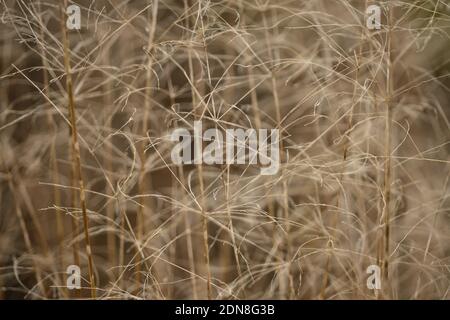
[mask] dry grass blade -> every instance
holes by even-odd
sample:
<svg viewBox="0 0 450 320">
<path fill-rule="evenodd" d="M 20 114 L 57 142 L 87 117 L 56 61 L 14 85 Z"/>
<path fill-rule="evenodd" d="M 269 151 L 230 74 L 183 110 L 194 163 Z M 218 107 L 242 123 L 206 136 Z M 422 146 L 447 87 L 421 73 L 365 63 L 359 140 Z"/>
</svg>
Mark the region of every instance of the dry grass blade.
<svg viewBox="0 0 450 320">
<path fill-rule="evenodd" d="M 133 0 L 63 0 L 0 0 L 0 269 L 0 298 L 59 299 L 63 298 L 104 299 L 450 299 L 450 215 L 450 108 L 450 10 L 445 1 L 305 0 Z"/>
</svg>

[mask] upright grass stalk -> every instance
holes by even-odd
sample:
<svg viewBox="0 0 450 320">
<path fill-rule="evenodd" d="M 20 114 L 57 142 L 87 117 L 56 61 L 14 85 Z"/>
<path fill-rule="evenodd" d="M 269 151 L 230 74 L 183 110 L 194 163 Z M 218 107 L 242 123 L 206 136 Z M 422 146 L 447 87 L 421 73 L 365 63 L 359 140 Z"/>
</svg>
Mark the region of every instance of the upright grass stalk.
<svg viewBox="0 0 450 320">
<path fill-rule="evenodd" d="M 362 26 L 358 48 L 358 53 L 354 52 L 355 64 L 355 77 L 349 117 L 346 130 L 344 133 L 342 157 L 341 164 L 341 168 L 339 172 L 338 185 L 342 185 L 345 189 L 345 174 L 347 163 L 348 152 L 351 145 L 351 141 L 349 137 L 353 125 L 354 109 L 357 103 L 357 97 L 360 79 L 360 61 L 363 55 L 362 51 L 364 35 L 365 31 L 364 30 L 365 26 Z M 326 290 L 328 286 L 330 274 L 330 270 L 332 255 L 328 253 L 327 257 L 320 295 L 321 300 L 326 298 Z M 336 213 L 333 218 L 331 228 L 331 239 L 335 238 L 338 217 L 338 213 Z M 337 208 L 341 208 L 341 197 L 338 196 L 337 201 Z M 327 245 L 329 250 L 333 250 L 334 248 L 330 240 Z M 366 0 L 364 8 L 367 8 L 367 2 Z M 345 192 L 341 195 L 345 199 Z"/>
<path fill-rule="evenodd" d="M 195 258 L 193 240 L 192 230 L 191 223 L 189 219 L 189 212 L 185 209 L 183 213 L 184 215 L 184 223 L 186 230 L 187 237 L 186 246 L 187 251 L 190 270 L 193 274 L 191 277 L 192 293 L 194 299 L 198 299 L 198 288 L 196 276 Z M 179 171 L 180 180 L 183 185 L 186 185 L 186 179 L 185 181 L 183 166 L 179 164 Z M 182 191 L 184 195 L 184 190 L 182 190 Z"/>
<path fill-rule="evenodd" d="M 204 186 L 203 173 L 203 167 L 202 163 L 197 165 L 199 183 L 200 195 L 200 200 L 202 221 L 203 241 L 203 246 L 205 262 L 206 269 L 207 275 L 207 298 L 210 299 L 212 298 L 211 281 L 211 274 L 210 263 L 209 250 L 208 237 L 209 239 L 208 228 L 208 224 L 207 226 L 208 221 L 206 208 L 206 204 L 204 192 L 205 192 Z"/>
<path fill-rule="evenodd" d="M 275 108 L 275 114 L 277 126 L 279 130 L 279 144 L 280 160 L 282 164 L 285 160 L 284 150 L 283 131 L 281 113 L 281 108 L 278 90 L 275 66 L 275 59 L 278 58 L 270 40 L 270 36 L 268 30 L 268 24 L 266 16 L 266 12 L 262 12 L 263 23 L 270 62 L 273 66 L 270 68 L 271 76 L 270 78 L 271 82 L 271 91 L 273 95 L 273 100 Z M 292 247 L 291 240 L 289 207 L 288 176 L 282 181 L 282 192 L 283 196 L 282 203 L 284 226 L 286 232 L 285 243 L 286 248 L 284 256 L 280 257 L 280 261 L 287 263 L 287 275 L 288 289 L 287 298 L 290 299 L 294 298 L 295 294 L 294 282 L 292 274 L 291 265 Z M 274 27 L 274 36 L 276 37 L 278 31 L 277 27 Z M 284 287 L 284 279 L 280 279 L 281 281 L 280 286 Z M 275 15 L 275 11 L 270 10 L 271 16 Z M 281 175 L 285 175 L 285 171 L 281 169 Z"/>
<path fill-rule="evenodd" d="M 116 197 L 112 203 L 108 203 L 106 207 L 107 227 L 106 243 L 107 249 L 107 259 L 111 267 L 115 267 L 117 265 L 116 238 L 116 226 L 115 222 L 116 218 L 116 213 L 118 210 L 118 206 L 117 193 L 115 192 Z M 115 190 L 116 180 L 113 174 L 114 170 L 113 161 L 113 151 L 114 147 L 112 139 L 112 136 L 108 136 L 111 140 L 105 143 L 105 155 L 103 159 L 104 165 L 106 169 L 106 174 L 111 174 L 105 184 L 105 194 L 109 194 L 111 186 L 113 191 Z M 106 108 L 114 110 L 114 98 L 112 81 L 111 79 L 107 79 L 103 87 L 105 91 L 103 98 Z M 113 121 L 115 113 L 107 113 L 105 121 L 106 126 L 112 133 L 114 125 Z M 104 54 L 104 62 L 106 66 L 112 65 L 111 52 L 110 47 L 107 47 L 103 54 Z"/>
<path fill-rule="evenodd" d="M 198 176 L 200 187 L 200 198 L 202 222 L 203 236 L 203 241 L 205 260 L 207 275 L 207 298 L 212 300 L 211 275 L 211 269 L 210 260 L 208 238 L 209 240 L 208 221 L 208 213 L 206 209 L 205 189 L 204 184 L 203 164 L 201 163 L 197 165 L 198 172 Z M 205 32 L 204 17 L 202 1 L 198 1 L 198 17 L 200 21 L 201 27 L 201 38 L 204 52 L 205 56 L 207 77 L 209 86 L 212 87 L 208 52 L 207 48 Z M 204 112 L 200 113 L 197 113 L 197 119 L 202 121 Z M 214 93 L 210 92 L 211 96 L 212 106 L 215 110 L 214 101 Z M 206 111 L 207 105 L 205 102 L 204 110 L 202 111 Z M 197 155 L 197 157 L 201 157 L 204 155 Z M 202 90 L 205 95 L 206 90 Z M 203 99 L 204 95 L 203 95 L 200 99 Z"/>
<path fill-rule="evenodd" d="M 57 128 L 50 108 L 47 113 L 47 123 L 51 136 L 52 136 L 50 148 L 50 158 L 52 177 L 52 183 L 54 184 L 53 191 L 54 206 L 59 208 L 61 203 L 61 197 L 59 187 L 59 170 L 56 155 L 56 140 Z M 50 87 L 48 71 L 49 69 L 49 65 L 46 52 L 44 47 L 45 39 L 42 17 L 41 0 L 38 3 L 38 14 L 41 26 L 40 31 L 41 40 L 40 43 L 40 54 L 43 66 L 42 72 L 43 78 L 43 91 L 46 96 L 50 97 L 49 87 Z M 63 270 L 64 266 L 64 241 L 65 235 L 64 220 L 61 214 L 58 212 L 56 216 L 56 231 L 58 242 L 58 249 L 59 261 L 58 270 Z M 60 292 L 61 291 L 63 296 L 67 297 L 67 293 L 62 284 Z M 58 279 L 62 283 L 64 283 L 63 275 Z"/>
<path fill-rule="evenodd" d="M 112 231 L 115 230 L 115 212 L 117 208 L 117 199 L 113 203 L 109 203 L 106 208 L 106 215 L 108 219 L 108 224 L 110 229 L 107 235 L 107 244 L 108 260 L 111 266 L 115 267 L 117 263 L 116 244 L 116 234 Z M 106 156 L 104 160 L 107 173 L 112 173 L 114 169 L 112 161 L 113 157 L 113 147 L 112 142 L 106 144 Z M 105 85 L 105 89 L 107 92 L 104 97 L 107 108 L 113 108 L 112 87 L 110 82 L 109 82 Z M 113 128 L 113 115 L 108 115 L 107 123 L 109 128 Z M 109 53 L 105 53 L 106 55 L 106 64 L 110 65 Z M 115 181 L 113 177 L 111 183 L 114 187 Z M 106 184 L 106 189 L 108 188 L 108 184 Z"/>
<path fill-rule="evenodd" d="M 154 44 L 158 13 L 158 0 L 152 1 L 151 20 L 151 24 L 150 24 L 146 50 L 148 56 L 146 64 L 145 92 L 144 103 L 144 112 L 142 122 L 142 130 L 145 137 L 147 138 L 149 130 L 149 120 L 152 115 L 152 100 L 154 80 L 153 72 L 154 56 Z M 144 241 L 144 234 L 146 233 L 145 224 L 145 210 L 147 209 L 152 217 L 152 202 L 143 198 L 141 204 L 138 208 L 136 224 L 137 224 L 137 235 L 136 235 L 138 243 L 137 251 L 136 274 L 136 284 L 138 288 L 141 286 L 142 280 L 141 273 L 142 263 L 144 263 L 144 258 L 143 249 L 141 245 Z M 138 184 L 139 193 L 144 194 L 152 188 L 152 181 L 151 172 L 147 174 L 146 169 L 147 155 L 145 152 L 145 142 L 140 144 L 138 149 L 141 161 L 141 165 Z"/>
<path fill-rule="evenodd" d="M 385 143 L 385 166 L 384 170 L 385 174 L 384 181 L 384 196 L 385 200 L 384 213 L 384 224 L 385 228 L 384 235 L 384 250 L 382 268 L 385 281 L 387 284 L 389 273 L 389 256 L 390 234 L 390 219 L 391 211 L 390 213 L 391 185 L 391 172 L 392 168 L 391 161 L 391 146 L 392 124 L 392 112 L 393 86 L 392 52 L 392 38 L 393 8 L 390 2 L 388 4 L 388 19 L 387 44 L 387 51 L 386 90 L 387 94 L 385 103 L 386 107 Z"/>
<path fill-rule="evenodd" d="M 204 266 L 206 269 L 206 295 L 208 299 L 212 299 L 211 280 L 211 275 L 209 251 L 209 246 L 208 241 L 209 237 L 208 228 L 208 220 L 206 208 L 206 204 L 204 192 L 205 192 L 203 176 L 203 167 L 202 163 L 196 164 L 197 172 L 197 177 L 199 184 L 200 205 L 203 242 L 202 240 L 204 260 Z M 191 37 L 187 50 L 188 50 L 188 62 L 190 83 L 196 87 L 191 87 L 191 94 L 193 110 L 197 121 L 202 121 L 204 111 L 199 106 L 206 103 L 202 100 L 205 90 L 203 85 L 197 86 L 198 79 L 196 79 L 197 75 L 202 73 L 202 69 L 201 65 L 195 71 L 194 67 L 192 53 L 193 48 L 191 43 L 193 38 Z M 194 34 L 198 31 L 202 32 L 202 37 L 204 48 L 202 49 L 206 50 L 203 26 L 203 18 L 201 1 L 198 2 L 197 15 L 198 19 L 201 23 L 201 30 L 197 29 L 197 21 L 191 25 L 189 21 L 187 22 L 188 28 L 192 27 L 194 32 L 192 33 Z M 189 8 L 188 0 L 184 0 L 185 9 Z M 196 158 L 203 156 L 200 154 L 195 154 Z M 193 137 L 197 140 L 199 137 Z M 203 108 L 207 108 L 205 104 Z M 199 151 L 199 147 L 195 149 Z"/>
<path fill-rule="evenodd" d="M 82 213 L 86 250 L 88 260 L 89 278 L 91 289 L 91 297 L 95 299 L 96 297 L 96 287 L 94 271 L 93 260 L 89 230 L 89 221 L 87 213 L 86 197 L 83 177 L 82 175 L 81 158 L 80 145 L 79 147 L 76 113 L 75 102 L 73 90 L 72 72 L 70 62 L 70 52 L 68 34 L 66 26 L 66 16 L 64 8 L 66 8 L 69 0 L 65 0 L 63 7 L 61 3 L 61 19 L 63 38 L 64 58 L 64 62 L 66 77 L 66 89 L 68 97 L 69 118 L 71 129 L 71 135 L 74 165 L 75 173 L 78 179 L 80 202 Z"/>
<path fill-rule="evenodd" d="M 192 274 L 190 278 L 192 289 L 193 300 L 198 300 L 198 292 L 196 275 L 195 260 L 191 223 L 189 219 L 189 212 L 182 207 L 180 214 L 183 214 L 184 225 L 186 236 L 186 248 L 189 266 L 189 270 Z M 181 196 L 181 203 L 185 203 L 187 199 L 185 192 L 185 186 L 187 185 L 185 177 L 184 169 L 182 164 L 177 166 L 177 172 L 179 183 L 180 184 L 176 184 L 178 182 L 177 179 L 173 179 L 173 183 L 177 185 L 174 188 L 177 195 Z M 169 95 L 171 99 L 171 105 L 174 106 L 176 102 L 175 101 L 175 94 L 173 84 L 169 78 L 168 85 Z"/>
<path fill-rule="evenodd" d="M 229 273 L 228 268 L 229 264 L 234 258 L 238 279 L 242 278 L 242 269 L 239 257 L 239 250 L 236 243 L 236 238 L 235 229 L 232 216 L 231 205 L 232 200 L 230 192 L 231 191 L 230 176 L 230 164 L 225 164 L 227 165 L 222 165 L 222 178 L 224 182 L 226 198 L 225 197 L 226 205 L 226 209 L 228 222 L 229 236 L 231 240 L 232 250 L 234 256 L 232 259 L 230 256 L 230 251 L 228 247 L 224 247 L 225 249 L 223 261 L 224 275 L 223 277 L 226 282 L 228 282 L 228 275 Z M 225 91 L 226 95 L 226 101 L 232 101 L 235 93 L 232 82 L 234 81 L 234 74 L 232 66 L 230 66 L 229 70 L 229 77 L 226 81 L 230 83 L 230 89 Z M 226 52 L 232 53 L 231 49 L 227 48 Z M 243 296 L 245 299 L 245 288 L 243 288 Z M 218 129 L 216 123 L 216 130 Z"/>
</svg>

